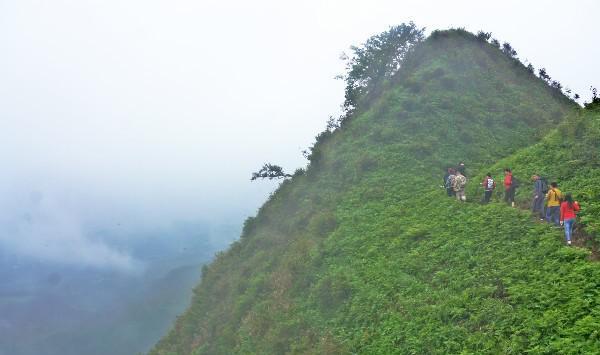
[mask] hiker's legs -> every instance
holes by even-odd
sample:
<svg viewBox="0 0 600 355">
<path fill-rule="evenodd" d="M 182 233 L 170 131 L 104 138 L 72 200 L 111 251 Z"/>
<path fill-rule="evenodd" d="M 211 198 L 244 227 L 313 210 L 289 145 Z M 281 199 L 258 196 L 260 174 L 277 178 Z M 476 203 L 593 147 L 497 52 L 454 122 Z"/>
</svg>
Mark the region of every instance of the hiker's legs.
<svg viewBox="0 0 600 355">
<path fill-rule="evenodd" d="M 532 209 L 533 213 L 539 217 L 541 219 L 545 218 L 544 207 L 544 198 L 543 196 L 539 196 L 536 198 L 534 197 Z"/>
<path fill-rule="evenodd" d="M 541 197 L 541 201 L 540 216 L 541 219 L 545 218 L 546 214 L 547 205 L 546 207 L 547 200 L 546 202 L 545 197 Z"/>
<path fill-rule="evenodd" d="M 456 197 L 458 201 L 466 201 L 465 192 L 465 190 L 460 190 L 456 192 Z"/>
<path fill-rule="evenodd" d="M 489 203 L 492 195 L 492 191 L 484 191 L 484 199 L 483 201 L 485 204 Z"/>
<path fill-rule="evenodd" d="M 535 212 L 539 213 L 542 211 L 543 207 L 543 197 L 539 196 L 538 197 L 534 197 L 533 201 L 532 210 L 535 214 Z"/>
<path fill-rule="evenodd" d="M 514 200 L 515 189 L 511 186 L 511 187 L 505 190 L 505 201 L 508 205 L 512 205 L 512 204 Z"/>
<path fill-rule="evenodd" d="M 545 211 L 545 218 L 547 222 L 551 222 L 551 208 L 552 207 L 546 206 Z"/>
<path fill-rule="evenodd" d="M 567 242 L 571 240 L 571 235 L 573 232 L 573 227 L 575 224 L 575 218 L 568 218 L 570 219 L 565 219 L 565 237 L 567 238 Z"/>
<path fill-rule="evenodd" d="M 551 206 L 550 209 L 551 218 L 552 222 L 556 225 L 559 225 L 560 223 L 560 215 L 559 217 L 560 211 L 560 207 L 558 206 Z"/>
<path fill-rule="evenodd" d="M 571 239 L 573 227 L 575 223 L 575 219 L 573 217 L 572 219 L 568 219 L 564 220 L 565 236 L 567 241 L 570 241 Z"/>
<path fill-rule="evenodd" d="M 542 204 L 539 215 L 540 217 L 540 219 L 544 219 L 546 215 L 546 207 L 544 202 L 545 202 L 543 198 L 542 200 Z"/>
<path fill-rule="evenodd" d="M 450 198 L 451 197 L 453 196 L 453 192 L 452 188 L 447 188 L 446 191 L 447 189 L 447 194 Z"/>
</svg>

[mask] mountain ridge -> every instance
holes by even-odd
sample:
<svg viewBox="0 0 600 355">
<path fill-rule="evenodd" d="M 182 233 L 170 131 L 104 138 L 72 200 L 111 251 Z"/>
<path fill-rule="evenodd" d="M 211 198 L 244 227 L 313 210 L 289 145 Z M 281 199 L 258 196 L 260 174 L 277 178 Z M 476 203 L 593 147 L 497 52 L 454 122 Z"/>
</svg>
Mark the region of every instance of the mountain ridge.
<svg viewBox="0 0 600 355">
<path fill-rule="evenodd" d="M 568 114 L 576 110 L 575 104 L 529 73 L 523 65 L 464 30 L 435 32 L 408 56 L 402 68 L 374 94 L 359 101 L 358 110 L 337 130 L 321 136 L 311 151 L 309 167 L 285 181 L 252 218 L 247 219 L 241 238 L 203 269 L 203 277 L 188 311 L 178 319 L 173 330 L 158 344 L 151 354 L 276 353 L 421 353 L 534 351 L 544 340 L 528 341 L 526 329 L 518 328 L 530 315 L 539 321 L 540 315 L 527 313 L 528 305 L 519 292 L 533 292 L 511 280 L 528 276 L 499 264 L 503 260 L 513 264 L 529 265 L 541 252 L 556 253 L 558 259 L 581 260 L 585 251 L 557 251 L 555 235 L 542 226 L 525 224 L 529 218 L 519 211 L 511 211 L 497 205 L 478 208 L 472 204 L 460 205 L 442 196 L 438 187 L 444 167 L 464 159 L 475 173 L 539 141 Z M 535 245 L 516 234 L 534 234 L 541 238 Z M 508 215 L 521 223 L 507 223 L 501 216 Z M 523 247 L 522 251 L 507 255 L 513 246 Z M 474 275 L 462 281 L 465 272 Z M 521 331 L 515 338 L 510 331 Z"/>
</svg>

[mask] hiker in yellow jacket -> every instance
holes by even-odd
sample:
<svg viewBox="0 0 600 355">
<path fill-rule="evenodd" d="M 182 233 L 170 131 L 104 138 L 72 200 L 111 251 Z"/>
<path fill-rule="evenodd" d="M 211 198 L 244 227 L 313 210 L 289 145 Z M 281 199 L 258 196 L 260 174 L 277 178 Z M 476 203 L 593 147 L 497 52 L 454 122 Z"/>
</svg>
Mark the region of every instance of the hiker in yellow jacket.
<svg viewBox="0 0 600 355">
<path fill-rule="evenodd" d="M 560 206 L 562 198 L 562 193 L 557 187 L 557 182 L 552 182 L 547 194 L 546 195 L 546 219 L 548 222 L 552 222 L 557 226 L 559 226 L 560 216 Z"/>
</svg>

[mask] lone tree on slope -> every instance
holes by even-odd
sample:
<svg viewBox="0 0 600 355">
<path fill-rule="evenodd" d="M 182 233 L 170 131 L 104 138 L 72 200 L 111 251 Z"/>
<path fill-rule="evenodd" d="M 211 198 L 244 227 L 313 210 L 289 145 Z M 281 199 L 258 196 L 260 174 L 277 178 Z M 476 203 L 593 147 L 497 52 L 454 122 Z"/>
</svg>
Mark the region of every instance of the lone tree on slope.
<svg viewBox="0 0 600 355">
<path fill-rule="evenodd" d="M 489 40 L 491 37 L 492 33 L 490 32 L 485 32 L 480 30 L 477 34 L 477 38 L 485 42 L 489 41 Z"/>
<path fill-rule="evenodd" d="M 502 52 L 506 54 L 508 56 L 512 58 L 516 57 L 517 53 L 515 49 L 507 42 L 504 42 L 502 46 Z"/>
<path fill-rule="evenodd" d="M 539 72 L 539 77 L 543 80 L 547 82 L 550 82 L 551 78 L 548 74 L 545 68 L 540 68 L 538 72 Z"/>
<path fill-rule="evenodd" d="M 534 74 L 535 70 L 534 66 L 530 63 L 527 65 L 527 69 L 530 73 Z"/>
<path fill-rule="evenodd" d="M 265 179 L 263 178 L 268 178 L 269 180 L 277 178 L 277 179 L 284 178 L 292 177 L 292 175 L 288 174 L 283 171 L 283 168 L 277 165 L 267 163 L 257 172 L 252 173 L 251 181 L 253 181 L 260 178 Z"/>
<path fill-rule="evenodd" d="M 588 109 L 595 109 L 600 108 L 600 96 L 598 96 L 598 91 L 596 87 L 591 86 L 590 89 L 592 93 L 592 98 L 591 102 L 587 103 L 584 103 L 584 107 Z"/>
<path fill-rule="evenodd" d="M 343 55 L 342 59 L 346 61 L 346 67 L 347 73 L 337 77 L 346 81 L 344 109 L 346 114 L 350 114 L 356 107 L 358 99 L 369 93 L 378 83 L 394 75 L 399 69 L 404 59 L 414 46 L 424 40 L 424 28 L 419 28 L 411 21 L 410 23 L 391 27 L 388 31 L 383 32 L 370 38 L 361 46 L 351 46 L 352 56 Z"/>
<path fill-rule="evenodd" d="M 551 85 L 552 88 L 554 88 L 558 90 L 562 90 L 562 84 L 556 80 L 553 80 L 550 85 Z"/>
</svg>

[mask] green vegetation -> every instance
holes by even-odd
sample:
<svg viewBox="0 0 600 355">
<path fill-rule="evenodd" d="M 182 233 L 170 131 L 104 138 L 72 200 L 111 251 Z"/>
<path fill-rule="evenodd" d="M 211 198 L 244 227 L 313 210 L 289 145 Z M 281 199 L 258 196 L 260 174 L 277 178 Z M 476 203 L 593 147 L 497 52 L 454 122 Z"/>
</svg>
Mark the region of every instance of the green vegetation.
<svg viewBox="0 0 600 355">
<path fill-rule="evenodd" d="M 346 76 L 339 76 L 346 81 L 344 108 L 347 115 L 352 114 L 357 107 L 360 98 L 367 96 L 379 87 L 383 81 L 395 75 L 401 67 L 407 55 L 411 53 L 415 46 L 424 40 L 424 29 L 419 29 L 413 22 L 392 27 L 387 31 L 372 37 L 359 47 L 351 46 L 352 56 L 346 58 L 347 72 Z"/>
<path fill-rule="evenodd" d="M 586 146 L 599 143 L 598 118 L 592 111 L 580 115 L 574 103 L 541 80 L 511 55 L 504 55 L 495 45 L 462 30 L 436 31 L 404 58 L 400 70 L 360 100 L 357 109 L 337 128 L 320 133 L 310 153 L 310 165 L 283 182 L 255 216 L 246 221 L 241 238 L 205 269 L 189 310 L 179 318 L 171 332 L 158 344 L 151 354 L 363 354 L 599 353 L 600 349 L 600 264 L 588 261 L 588 249 L 563 247 L 561 231 L 533 222 L 528 212 L 495 203 L 484 206 L 475 203 L 459 204 L 440 190 L 444 166 L 466 160 L 468 176 L 510 164 L 518 177 L 534 171 L 554 174 L 579 196 L 584 208 L 582 218 L 592 230 L 597 215 L 591 202 L 598 191 L 583 175 L 566 179 L 572 166 L 577 166 L 581 174 L 589 169 Z M 545 157 L 544 144 L 560 149 L 561 158 L 583 161 L 563 165 Z M 466 198 L 474 198 L 478 181 L 472 182 Z M 581 145 L 579 152 L 567 144 Z M 525 199 L 525 183 L 519 197 Z"/>
<path fill-rule="evenodd" d="M 540 142 L 498 162 L 491 169 L 499 178 L 504 167 L 511 167 L 516 176 L 526 183 L 534 173 L 546 177 L 550 181 L 558 181 L 560 190 L 566 193 L 571 192 L 582 205 L 582 210 L 580 214 L 580 223 L 585 226 L 585 232 L 592 237 L 586 242 L 597 242 L 600 234 L 600 175 L 600 109 L 591 109 L 581 110 L 571 115 L 561 124 Z M 522 207 L 529 208 L 531 201 L 531 184 L 517 191 L 517 200 Z M 470 191 L 475 192 L 473 185 Z"/>
</svg>

